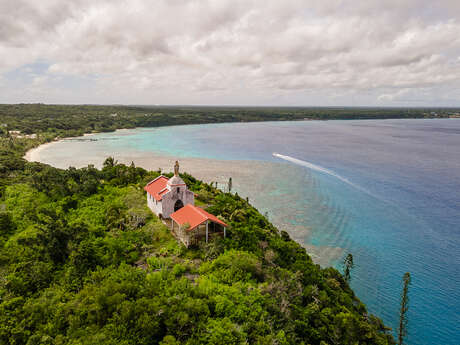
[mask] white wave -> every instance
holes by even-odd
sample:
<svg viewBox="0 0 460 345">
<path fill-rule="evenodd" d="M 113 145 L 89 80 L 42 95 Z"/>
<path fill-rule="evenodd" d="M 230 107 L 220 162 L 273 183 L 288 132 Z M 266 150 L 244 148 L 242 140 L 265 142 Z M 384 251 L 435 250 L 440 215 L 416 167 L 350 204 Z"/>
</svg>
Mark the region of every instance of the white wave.
<svg viewBox="0 0 460 345">
<path fill-rule="evenodd" d="M 331 170 L 309 162 L 285 155 L 284 155 L 277 153 L 273 153 L 273 156 L 293 163 L 299 165 L 306 167 L 312 170 L 327 174 L 336 178 L 354 187 L 369 194 L 370 194 L 368 191 L 361 187 L 355 184 L 347 179 L 343 177 Z"/>
</svg>

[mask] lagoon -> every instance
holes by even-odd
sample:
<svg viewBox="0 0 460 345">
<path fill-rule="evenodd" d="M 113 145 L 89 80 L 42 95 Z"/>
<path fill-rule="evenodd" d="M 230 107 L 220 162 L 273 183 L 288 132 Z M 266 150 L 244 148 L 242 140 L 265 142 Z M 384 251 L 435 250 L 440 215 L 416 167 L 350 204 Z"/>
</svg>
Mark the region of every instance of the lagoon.
<svg viewBox="0 0 460 345">
<path fill-rule="evenodd" d="M 99 134 L 56 142 L 33 151 L 29 157 L 58 167 L 100 165 L 107 156 L 155 170 L 159 168 L 171 170 L 175 159 L 180 159 L 182 169 L 207 181 L 217 181 L 223 189 L 231 176 L 235 191 L 246 197 L 277 226 L 288 231 L 294 239 L 303 244 L 318 263 L 339 267 L 341 258 L 347 253 L 353 253 L 356 266 L 352 272 L 351 284 L 360 299 L 367 304 L 369 310 L 384 319 L 385 323 L 396 329 L 402 276 L 408 270 L 411 274 L 408 344 L 456 344 L 460 336 L 460 291 L 458 287 L 460 283 L 460 119 L 430 119 L 426 120 L 370 120 L 239 123 L 143 128 Z"/>
</svg>

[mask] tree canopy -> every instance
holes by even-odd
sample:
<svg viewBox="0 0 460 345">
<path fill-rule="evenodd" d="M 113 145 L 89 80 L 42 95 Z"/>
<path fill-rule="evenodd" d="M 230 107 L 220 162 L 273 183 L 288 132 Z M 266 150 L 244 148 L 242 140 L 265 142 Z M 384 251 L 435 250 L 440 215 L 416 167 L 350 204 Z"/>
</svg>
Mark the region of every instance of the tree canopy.
<svg viewBox="0 0 460 345">
<path fill-rule="evenodd" d="M 39 133 L 35 138 L 15 135 L 5 130 L 0 134 L 0 344 L 276 344 L 394 344 L 394 340 L 380 319 L 368 313 L 364 304 L 359 301 L 342 275 L 334 268 L 323 268 L 313 263 L 305 249 L 290 238 L 287 232 L 278 230 L 247 201 L 234 194 L 226 193 L 185 173 L 181 177 L 209 212 L 225 220 L 229 225 L 226 238 L 202 244 L 199 248 L 187 249 L 176 241 L 166 226 L 147 208 L 143 186 L 161 173 L 121 164 L 110 156 L 99 170 L 91 166 L 80 169 L 71 168 L 63 170 L 39 163 L 29 163 L 22 158 L 26 150 L 52 139 L 58 134 L 75 135 L 88 130 L 87 126 L 99 131 L 127 125 L 118 121 L 125 114 L 115 106 L 118 116 L 111 116 L 112 126 L 104 127 L 95 114 L 99 111 L 104 119 L 106 108 L 90 107 L 80 109 L 89 113 L 88 118 L 68 115 L 60 117 L 60 106 L 48 108 L 37 105 L 22 105 L 13 111 L 6 106 L 0 106 L 0 116 L 12 111 L 7 128 L 14 126 L 22 131 Z M 169 121 L 182 116 L 167 114 Z"/>
</svg>

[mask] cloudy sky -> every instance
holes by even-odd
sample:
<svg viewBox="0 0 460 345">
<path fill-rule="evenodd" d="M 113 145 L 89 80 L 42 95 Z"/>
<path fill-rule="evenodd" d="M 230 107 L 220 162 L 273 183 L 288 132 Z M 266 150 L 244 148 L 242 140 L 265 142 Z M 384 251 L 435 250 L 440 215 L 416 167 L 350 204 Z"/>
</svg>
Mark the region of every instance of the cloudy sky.
<svg viewBox="0 0 460 345">
<path fill-rule="evenodd" d="M 299 105 L 460 106 L 460 0 L 318 0 L 131 0 L 127 1 L 111 0 L 0 0 L 0 103 L 35 102 L 53 103 L 192 104 L 253 105 Z"/>
</svg>

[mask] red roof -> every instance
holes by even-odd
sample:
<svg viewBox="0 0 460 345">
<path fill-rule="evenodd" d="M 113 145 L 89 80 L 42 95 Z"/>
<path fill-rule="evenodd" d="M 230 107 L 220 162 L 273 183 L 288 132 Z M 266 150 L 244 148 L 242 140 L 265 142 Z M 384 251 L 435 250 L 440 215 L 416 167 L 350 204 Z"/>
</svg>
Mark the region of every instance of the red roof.
<svg viewBox="0 0 460 345">
<path fill-rule="evenodd" d="M 167 193 L 168 189 L 166 188 L 168 180 L 168 178 L 162 175 L 147 184 L 144 188 L 144 189 L 158 201 L 162 200 L 163 195 Z"/>
<path fill-rule="evenodd" d="M 223 222 L 215 216 L 207 212 L 202 209 L 191 204 L 188 204 L 183 207 L 177 211 L 171 214 L 170 217 L 177 223 L 182 226 L 187 223 L 191 226 L 186 230 L 190 231 L 197 227 L 198 225 L 202 224 L 206 221 L 209 220 L 227 227 L 228 225 Z"/>
</svg>

